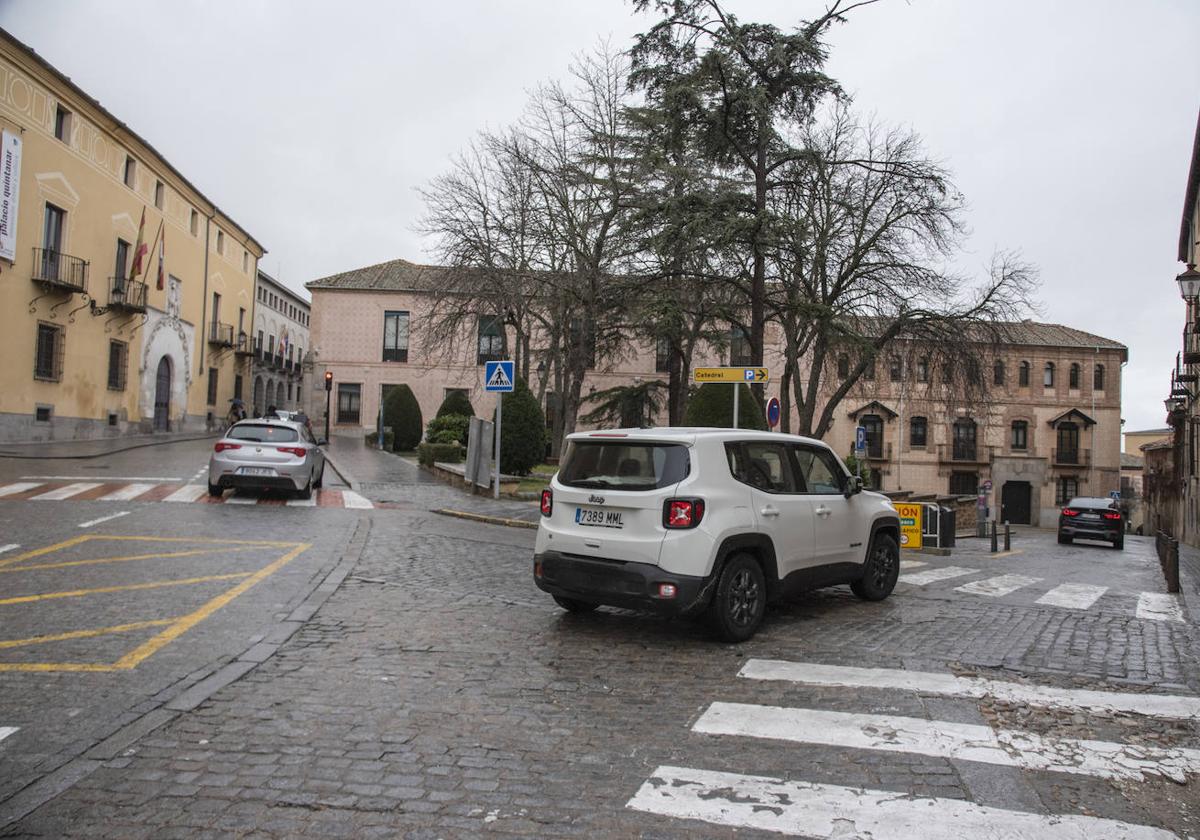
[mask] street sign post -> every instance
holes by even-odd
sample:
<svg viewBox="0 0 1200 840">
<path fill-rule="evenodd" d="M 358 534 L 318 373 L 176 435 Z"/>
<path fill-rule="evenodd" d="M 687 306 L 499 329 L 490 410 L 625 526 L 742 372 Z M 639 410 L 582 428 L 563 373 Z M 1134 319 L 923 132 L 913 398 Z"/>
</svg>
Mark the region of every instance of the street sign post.
<svg viewBox="0 0 1200 840">
<path fill-rule="evenodd" d="M 736 386 L 741 383 L 752 384 L 759 384 L 769 382 L 769 370 L 764 367 L 714 367 L 712 368 L 694 368 L 693 373 L 693 380 L 698 383 L 729 383 L 734 385 L 733 400 L 733 417 L 732 428 L 738 429 L 740 389 Z"/>
<path fill-rule="evenodd" d="M 781 412 L 780 403 L 778 397 L 771 397 L 766 406 L 766 417 L 769 428 L 773 429 L 779 424 Z"/>
<path fill-rule="evenodd" d="M 494 498 L 499 499 L 500 485 L 501 419 L 502 413 L 503 394 L 514 391 L 514 362 L 511 360 L 485 361 L 485 391 L 498 393 L 497 401 L 494 444 L 495 464 Z"/>
</svg>

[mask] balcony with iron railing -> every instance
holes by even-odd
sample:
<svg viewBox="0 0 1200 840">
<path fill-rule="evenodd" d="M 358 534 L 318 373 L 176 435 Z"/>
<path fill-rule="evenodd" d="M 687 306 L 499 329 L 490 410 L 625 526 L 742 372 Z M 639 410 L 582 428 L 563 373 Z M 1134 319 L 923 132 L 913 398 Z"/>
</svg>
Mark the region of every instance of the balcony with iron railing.
<svg viewBox="0 0 1200 840">
<path fill-rule="evenodd" d="M 132 281 L 122 277 L 112 277 L 110 281 L 108 307 L 134 312 L 145 312 L 147 307 L 147 285 L 139 281 Z"/>
<path fill-rule="evenodd" d="M 252 355 L 253 351 L 251 348 L 249 337 L 244 331 L 240 331 L 237 335 L 235 349 L 235 355 L 244 357 Z"/>
<path fill-rule="evenodd" d="M 942 463 L 963 464 L 986 464 L 991 462 L 995 447 L 991 445 L 982 445 L 961 441 L 957 441 L 952 444 L 937 444 L 938 461 Z"/>
<path fill-rule="evenodd" d="M 1183 332 L 1183 364 L 1188 365 L 1200 364 L 1200 324 L 1193 323 L 1189 323 L 1185 328 Z"/>
<path fill-rule="evenodd" d="M 222 347 L 230 347 L 234 346 L 233 325 L 213 321 L 210 325 L 210 329 L 208 339 L 209 344 Z"/>
<path fill-rule="evenodd" d="M 272 363 L 272 367 L 277 370 L 283 370 L 283 355 L 280 353 L 276 353 L 273 358 Z"/>
<path fill-rule="evenodd" d="M 1051 462 L 1053 466 L 1078 467 L 1090 467 L 1090 450 L 1077 448 L 1054 448 L 1052 451 Z"/>
<path fill-rule="evenodd" d="M 55 250 L 40 248 L 33 248 L 33 263 L 32 280 L 57 290 L 82 293 L 87 291 L 88 262 L 80 258 L 68 255 Z"/>
</svg>

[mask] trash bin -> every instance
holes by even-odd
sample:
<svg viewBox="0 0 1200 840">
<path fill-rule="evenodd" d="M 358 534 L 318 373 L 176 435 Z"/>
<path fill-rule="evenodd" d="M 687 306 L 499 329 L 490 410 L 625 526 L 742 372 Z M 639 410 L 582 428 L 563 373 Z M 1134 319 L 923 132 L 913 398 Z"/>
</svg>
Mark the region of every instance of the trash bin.
<svg viewBox="0 0 1200 840">
<path fill-rule="evenodd" d="M 952 507 L 941 505 L 939 508 L 939 546 L 943 548 L 953 548 L 955 545 L 956 523 L 956 510 Z"/>
</svg>

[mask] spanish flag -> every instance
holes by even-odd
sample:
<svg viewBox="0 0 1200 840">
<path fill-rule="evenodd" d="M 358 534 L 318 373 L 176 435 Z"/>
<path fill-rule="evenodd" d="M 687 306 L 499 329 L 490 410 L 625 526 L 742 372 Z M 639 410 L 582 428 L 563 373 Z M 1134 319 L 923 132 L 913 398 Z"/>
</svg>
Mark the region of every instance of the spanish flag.
<svg viewBox="0 0 1200 840">
<path fill-rule="evenodd" d="M 133 260 L 128 280 L 132 283 L 143 271 L 143 261 L 148 251 L 148 247 L 144 241 L 145 208 L 143 208 L 139 225 Z"/>
</svg>

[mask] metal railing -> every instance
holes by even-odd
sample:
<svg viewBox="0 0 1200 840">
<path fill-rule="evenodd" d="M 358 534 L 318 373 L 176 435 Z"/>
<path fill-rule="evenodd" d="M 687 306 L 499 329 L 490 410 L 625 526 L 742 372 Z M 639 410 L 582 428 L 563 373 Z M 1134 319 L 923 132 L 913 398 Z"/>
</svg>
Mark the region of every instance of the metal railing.
<svg viewBox="0 0 1200 840">
<path fill-rule="evenodd" d="M 1081 466 L 1086 467 L 1090 465 L 1090 450 L 1075 448 L 1056 448 L 1052 450 L 1051 464 L 1055 465 L 1074 466 Z"/>
<path fill-rule="evenodd" d="M 248 334 L 242 331 L 237 334 L 236 343 L 236 354 L 242 356 L 251 355 L 250 343 Z"/>
<path fill-rule="evenodd" d="M 964 442 L 956 442 L 952 444 L 938 444 L 938 461 L 948 463 L 969 463 L 980 464 L 989 463 L 993 456 L 994 445 L 985 445 L 971 444 Z"/>
<path fill-rule="evenodd" d="M 213 321 L 210 325 L 210 328 L 208 340 L 210 344 L 226 347 L 232 347 L 234 343 L 233 334 L 233 325 Z"/>
<path fill-rule="evenodd" d="M 272 362 L 272 366 L 277 370 L 283 370 L 283 357 L 281 353 L 276 353 L 273 358 Z"/>
<path fill-rule="evenodd" d="M 890 461 L 892 457 L 892 443 L 888 442 L 885 444 L 879 441 L 875 446 L 871 446 L 871 440 L 868 444 L 865 457 L 869 460 L 885 460 Z"/>
<path fill-rule="evenodd" d="M 147 293 L 147 285 L 139 281 L 132 281 L 122 277 L 112 277 L 110 281 L 108 307 L 140 312 L 146 311 Z"/>
<path fill-rule="evenodd" d="M 1200 325 L 1190 324 L 1183 332 L 1183 361 L 1184 365 L 1200 364 Z"/>
<path fill-rule="evenodd" d="M 33 248 L 33 265 L 32 280 L 72 292 L 86 292 L 87 286 L 88 262 L 80 258 L 68 255 L 55 250 L 40 248 Z"/>
</svg>

